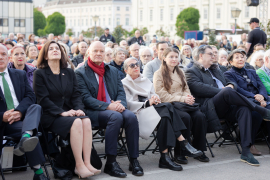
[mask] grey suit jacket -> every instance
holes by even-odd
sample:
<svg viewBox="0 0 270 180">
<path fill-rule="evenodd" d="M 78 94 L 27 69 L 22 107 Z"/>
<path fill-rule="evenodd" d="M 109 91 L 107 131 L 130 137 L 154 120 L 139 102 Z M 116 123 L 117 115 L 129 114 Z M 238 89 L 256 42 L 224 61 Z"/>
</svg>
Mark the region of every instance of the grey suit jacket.
<svg viewBox="0 0 270 180">
<path fill-rule="evenodd" d="M 160 68 L 161 64 L 161 60 L 160 60 L 157 58 L 155 58 L 155 59 L 146 64 L 143 71 L 143 76 L 148 78 L 152 83 L 153 81 L 153 77 L 155 72 Z"/>
</svg>

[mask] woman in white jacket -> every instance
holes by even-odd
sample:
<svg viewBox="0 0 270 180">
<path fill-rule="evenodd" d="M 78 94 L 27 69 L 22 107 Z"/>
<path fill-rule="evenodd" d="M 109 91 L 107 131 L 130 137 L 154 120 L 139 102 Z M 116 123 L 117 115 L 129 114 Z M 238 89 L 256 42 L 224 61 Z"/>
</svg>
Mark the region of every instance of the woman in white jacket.
<svg viewBox="0 0 270 180">
<path fill-rule="evenodd" d="M 189 131 L 184 124 L 171 103 L 160 103 L 160 100 L 158 96 L 155 92 L 152 82 L 141 74 L 140 75 L 140 71 L 139 62 L 134 58 L 128 58 L 124 63 L 124 69 L 127 75 L 122 81 L 123 85 L 126 95 L 127 105 L 128 109 L 136 114 L 139 109 L 146 107 L 153 106 L 160 116 L 161 120 L 158 126 L 157 138 L 158 140 L 159 149 L 161 153 L 161 157 L 159 161 L 159 168 L 166 168 L 177 171 L 183 170 L 182 169 L 181 165 L 176 164 L 170 157 L 167 152 L 173 147 L 175 147 L 175 151 L 179 151 L 183 152 L 186 156 L 193 157 L 201 156 L 202 152 L 197 150 L 191 146 L 182 134 L 182 132 Z M 144 118 L 147 119 L 147 117 Z"/>
</svg>

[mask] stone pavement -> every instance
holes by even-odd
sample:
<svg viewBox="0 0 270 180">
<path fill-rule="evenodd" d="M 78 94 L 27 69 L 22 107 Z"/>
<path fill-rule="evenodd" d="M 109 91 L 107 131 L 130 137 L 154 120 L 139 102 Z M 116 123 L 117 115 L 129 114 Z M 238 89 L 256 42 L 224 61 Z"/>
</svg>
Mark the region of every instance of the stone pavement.
<svg viewBox="0 0 270 180">
<path fill-rule="evenodd" d="M 255 145 L 263 154 L 263 156 L 256 157 L 260 163 L 260 167 L 254 167 L 246 164 L 240 161 L 240 155 L 234 145 L 230 145 L 218 147 L 216 144 L 212 149 L 216 157 L 212 158 L 209 151 L 206 152 L 206 155 L 210 158 L 210 162 L 206 163 L 200 162 L 192 158 L 188 158 L 189 162 L 187 165 L 183 165 L 183 171 L 177 172 L 165 169 L 158 169 L 159 153 L 152 154 L 152 152 L 148 152 L 144 155 L 140 155 L 138 159 L 144 169 L 145 175 L 141 177 L 136 177 L 131 174 L 128 170 L 128 161 L 127 157 L 118 157 L 117 160 L 122 168 L 128 175 L 125 179 L 136 180 L 172 180 L 176 179 L 199 180 L 204 180 L 214 179 L 225 180 L 229 179 L 240 180 L 249 180 L 253 179 L 260 180 L 264 180 L 269 179 L 270 157 L 269 150 L 265 142 L 260 142 Z M 6 180 L 31 180 L 33 176 L 33 172 L 29 169 L 25 172 L 18 172 L 10 174 L 5 174 Z M 108 175 L 102 172 L 100 175 L 88 178 L 92 180 L 115 180 L 120 178 L 115 178 Z M 104 143 L 96 143 L 95 146 L 99 154 L 104 152 Z M 148 141 L 140 140 L 140 149 L 145 148 L 151 140 L 150 138 Z M 211 142 L 215 139 L 213 134 L 209 134 L 207 137 L 208 141 Z M 50 168 L 49 169 L 51 179 L 54 179 L 53 174 Z M 102 160 L 104 166 L 105 161 L 106 160 Z M 75 175 L 73 179 L 78 179 Z"/>
</svg>

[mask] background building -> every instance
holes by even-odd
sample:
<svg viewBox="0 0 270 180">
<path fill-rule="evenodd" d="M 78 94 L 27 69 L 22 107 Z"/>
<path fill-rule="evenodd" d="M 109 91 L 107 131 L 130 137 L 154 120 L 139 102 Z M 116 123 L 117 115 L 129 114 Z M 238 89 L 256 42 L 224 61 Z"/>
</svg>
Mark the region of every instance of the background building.
<svg viewBox="0 0 270 180">
<path fill-rule="evenodd" d="M 59 12 L 65 16 L 66 22 L 66 29 L 71 28 L 75 36 L 78 36 L 82 30 L 86 31 L 89 28 L 95 26 L 92 16 L 99 15 L 99 20 L 97 21 L 97 25 L 103 28 L 108 27 L 112 32 L 114 28 L 118 25 L 122 25 L 123 28 L 129 31 L 133 30 L 132 29 L 132 25 L 131 20 L 132 16 L 131 9 L 132 11 L 131 4 L 132 6 L 131 0 L 52 0 L 47 2 L 42 10 L 46 18 L 55 12 Z"/>
<path fill-rule="evenodd" d="M 0 31 L 5 38 L 8 34 L 12 32 L 13 33 L 20 33 L 24 34 L 27 38 L 32 32 L 33 34 L 33 5 L 32 0 L 1 0 L 0 3 Z"/>
<path fill-rule="evenodd" d="M 170 37 L 175 37 L 175 27 L 176 19 L 179 13 L 184 9 L 189 7 L 193 7 L 199 10 L 200 14 L 200 18 L 199 22 L 200 30 L 208 28 L 213 29 L 233 29 L 235 21 L 231 14 L 231 8 L 237 7 L 242 11 L 238 19 L 237 17 L 237 24 L 244 29 L 249 30 L 249 25 L 247 24 L 251 17 L 257 17 L 266 24 L 266 23 L 270 17 L 270 15 L 267 10 L 270 5 L 267 0 L 260 0 L 261 4 L 257 7 L 248 7 L 245 0 L 133 0 L 133 26 L 138 28 L 147 27 L 151 36 L 155 34 L 156 30 L 162 28 L 166 32 L 170 34 Z"/>
</svg>

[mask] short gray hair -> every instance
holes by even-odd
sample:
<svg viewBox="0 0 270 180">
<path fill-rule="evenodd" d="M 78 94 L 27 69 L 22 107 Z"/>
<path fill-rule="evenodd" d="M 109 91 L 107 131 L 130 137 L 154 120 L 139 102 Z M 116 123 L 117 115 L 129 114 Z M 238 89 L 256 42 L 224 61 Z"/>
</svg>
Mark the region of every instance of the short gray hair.
<svg viewBox="0 0 270 180">
<path fill-rule="evenodd" d="M 219 50 L 219 56 L 224 55 L 226 55 L 228 58 L 228 54 L 227 51 L 224 50 L 224 49 L 220 49 L 222 50 Z"/>
<path fill-rule="evenodd" d="M 140 57 L 142 53 L 147 50 L 149 51 L 152 57 L 153 57 L 154 53 L 152 49 L 148 47 L 145 46 L 139 49 L 139 55 Z"/>
<path fill-rule="evenodd" d="M 109 47 L 105 47 L 105 53 L 107 53 L 109 51 L 113 52 L 113 50 Z"/>
<path fill-rule="evenodd" d="M 113 57 L 116 57 L 117 53 L 120 52 L 124 52 L 126 55 L 126 50 L 120 47 L 118 47 L 114 49 L 113 53 Z"/>
<path fill-rule="evenodd" d="M 131 60 L 136 60 L 138 63 L 138 60 L 136 58 L 132 57 L 129 58 L 124 61 L 124 66 L 123 64 L 124 70 L 127 70 L 128 68 L 128 62 Z"/>
<path fill-rule="evenodd" d="M 205 54 L 206 49 L 211 49 L 213 48 L 209 45 L 202 45 L 200 46 L 199 46 L 197 54 L 198 56 L 198 60 L 199 58 L 200 53 L 201 54 Z"/>
</svg>

